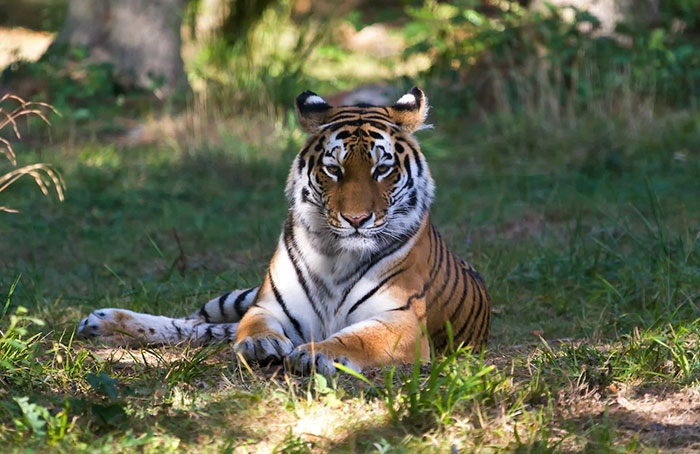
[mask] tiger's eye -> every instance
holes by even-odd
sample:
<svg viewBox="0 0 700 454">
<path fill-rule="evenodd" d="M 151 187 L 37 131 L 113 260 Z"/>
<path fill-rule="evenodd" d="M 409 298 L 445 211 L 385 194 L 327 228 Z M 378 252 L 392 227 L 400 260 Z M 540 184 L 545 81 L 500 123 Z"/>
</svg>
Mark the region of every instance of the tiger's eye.
<svg viewBox="0 0 700 454">
<path fill-rule="evenodd" d="M 339 166 L 331 165 L 326 165 L 328 166 L 324 166 L 325 170 L 330 174 L 338 178 L 342 177 L 342 172 Z"/>
<path fill-rule="evenodd" d="M 390 170 L 390 166 L 382 164 L 382 165 L 377 166 L 375 169 L 375 176 L 380 176 L 386 173 Z"/>
</svg>

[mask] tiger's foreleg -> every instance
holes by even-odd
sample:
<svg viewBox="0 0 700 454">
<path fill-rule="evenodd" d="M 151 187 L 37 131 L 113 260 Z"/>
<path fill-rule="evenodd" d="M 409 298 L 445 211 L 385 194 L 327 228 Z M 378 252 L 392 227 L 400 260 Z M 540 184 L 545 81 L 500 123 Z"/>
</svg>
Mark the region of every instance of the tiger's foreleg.
<svg viewBox="0 0 700 454">
<path fill-rule="evenodd" d="M 235 351 L 246 359 L 258 362 L 262 364 L 279 363 L 293 350 L 294 345 L 285 333 L 283 322 L 290 322 L 282 317 L 276 317 L 274 313 L 263 306 L 256 306 L 251 308 L 241 321 L 238 327 L 236 343 L 234 347 Z"/>
<path fill-rule="evenodd" d="M 184 342 L 191 342 L 199 345 L 220 342 L 229 342 L 235 340 L 239 320 L 251 305 L 256 296 L 258 287 L 226 293 L 206 303 L 196 312 L 187 318 L 173 318 L 142 313 L 121 309 L 107 308 L 96 310 L 81 321 L 76 334 L 80 338 L 94 339 L 110 344 L 128 346 L 170 344 Z"/>
<path fill-rule="evenodd" d="M 321 342 L 312 342 L 301 345 L 292 351 L 288 358 L 287 366 L 297 373 L 308 373 L 313 370 L 326 375 L 333 375 L 336 371 L 335 362 L 358 372 L 365 368 L 394 363 L 410 363 L 415 361 L 417 353 L 416 349 L 418 344 L 420 358 L 425 359 L 429 354 L 428 342 L 422 334 L 417 316 L 411 310 L 401 311 L 394 310 L 384 313 L 367 320 L 356 323 L 345 328 Z"/>
</svg>

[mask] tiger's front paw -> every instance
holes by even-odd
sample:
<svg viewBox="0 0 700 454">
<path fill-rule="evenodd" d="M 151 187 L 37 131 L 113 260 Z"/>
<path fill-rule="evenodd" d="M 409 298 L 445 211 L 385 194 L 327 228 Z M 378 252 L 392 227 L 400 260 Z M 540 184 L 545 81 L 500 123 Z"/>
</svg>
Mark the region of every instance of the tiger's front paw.
<svg viewBox="0 0 700 454">
<path fill-rule="evenodd" d="M 86 317 L 82 319 L 76 333 L 76 337 L 80 339 L 91 339 L 103 342 L 121 345 L 131 345 L 139 342 L 139 340 L 145 332 L 139 332 L 137 327 L 133 326 L 137 314 L 131 311 L 119 309 L 104 308 L 94 311 Z"/>
<path fill-rule="evenodd" d="M 292 341 L 285 337 L 272 334 L 266 334 L 268 335 L 250 336 L 245 338 L 234 345 L 234 350 L 248 361 L 254 361 L 264 365 L 275 363 L 280 363 L 294 348 Z"/>
<path fill-rule="evenodd" d="M 308 343 L 299 346 L 291 352 L 285 361 L 285 367 L 292 372 L 299 374 L 308 375 L 314 372 L 328 376 L 332 376 L 337 372 L 336 363 L 360 373 L 361 369 L 347 357 L 340 355 L 334 355 L 329 352 L 319 351 L 318 345 Z"/>
</svg>

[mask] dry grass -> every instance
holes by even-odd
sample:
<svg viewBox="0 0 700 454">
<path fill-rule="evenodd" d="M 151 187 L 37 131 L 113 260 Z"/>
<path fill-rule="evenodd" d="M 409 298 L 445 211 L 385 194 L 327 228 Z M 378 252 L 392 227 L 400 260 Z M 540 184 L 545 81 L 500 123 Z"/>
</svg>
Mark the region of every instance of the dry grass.
<svg viewBox="0 0 700 454">
<path fill-rule="evenodd" d="M 52 113 L 59 114 L 52 106 L 46 103 L 27 101 L 15 95 L 6 94 L 0 98 L 0 132 L 8 128 L 17 140 L 22 139 L 18 122 L 22 117 L 37 117 L 50 126 L 48 115 Z M 50 165 L 43 163 L 26 165 L 7 172 L 0 177 L 0 194 L 21 178 L 26 175 L 32 178 L 45 196 L 49 196 L 49 190 L 53 186 L 60 201 L 64 201 L 65 183 L 60 174 Z M 10 140 L 0 135 L 0 154 L 8 159 L 13 167 L 17 167 L 17 159 L 15 150 Z M 8 207 L 0 205 L 0 211 L 13 212 L 18 211 Z"/>
</svg>

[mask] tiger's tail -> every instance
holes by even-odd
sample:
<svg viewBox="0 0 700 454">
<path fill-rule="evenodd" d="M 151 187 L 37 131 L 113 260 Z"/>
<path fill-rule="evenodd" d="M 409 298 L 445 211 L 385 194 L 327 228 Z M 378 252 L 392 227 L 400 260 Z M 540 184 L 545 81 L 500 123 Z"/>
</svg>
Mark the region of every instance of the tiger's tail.
<svg viewBox="0 0 700 454">
<path fill-rule="evenodd" d="M 173 318 L 130 311 L 122 309 L 107 308 L 94 311 L 81 321 L 76 334 L 78 338 L 95 339 L 112 344 L 126 346 L 173 344 L 187 342 L 197 345 L 234 341 L 239 321 L 254 301 L 259 287 L 254 287 L 229 292 L 207 302 L 196 312 L 187 318 Z"/>
</svg>

